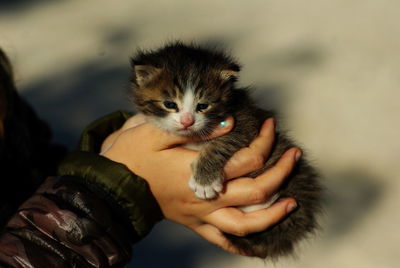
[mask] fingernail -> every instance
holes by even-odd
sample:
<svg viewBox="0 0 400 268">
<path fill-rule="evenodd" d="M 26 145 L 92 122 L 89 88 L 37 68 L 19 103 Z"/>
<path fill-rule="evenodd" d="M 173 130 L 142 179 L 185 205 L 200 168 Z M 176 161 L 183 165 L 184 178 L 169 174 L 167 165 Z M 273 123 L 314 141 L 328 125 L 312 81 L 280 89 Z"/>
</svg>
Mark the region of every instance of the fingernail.
<svg viewBox="0 0 400 268">
<path fill-rule="evenodd" d="M 290 203 L 289 203 L 286 209 L 286 212 L 289 213 L 296 209 L 297 208 L 297 204 L 296 202 L 292 202 Z"/>
<path fill-rule="evenodd" d="M 302 154 L 301 150 L 299 148 L 295 154 L 295 160 L 296 162 L 301 158 Z"/>
<path fill-rule="evenodd" d="M 271 117 L 267 119 L 264 123 L 265 126 L 271 127 L 275 127 L 275 122 L 274 118 Z"/>
</svg>

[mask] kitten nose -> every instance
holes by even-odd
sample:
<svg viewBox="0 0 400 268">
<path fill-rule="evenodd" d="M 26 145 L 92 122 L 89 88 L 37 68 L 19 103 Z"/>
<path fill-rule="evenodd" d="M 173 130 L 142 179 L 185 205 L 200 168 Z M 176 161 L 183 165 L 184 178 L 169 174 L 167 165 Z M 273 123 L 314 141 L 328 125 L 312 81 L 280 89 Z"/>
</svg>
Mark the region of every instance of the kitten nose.
<svg viewBox="0 0 400 268">
<path fill-rule="evenodd" d="M 180 122 L 183 126 L 187 128 L 188 127 L 189 127 L 194 124 L 194 119 L 192 114 L 190 113 L 186 113 L 182 114 L 180 118 Z"/>
</svg>

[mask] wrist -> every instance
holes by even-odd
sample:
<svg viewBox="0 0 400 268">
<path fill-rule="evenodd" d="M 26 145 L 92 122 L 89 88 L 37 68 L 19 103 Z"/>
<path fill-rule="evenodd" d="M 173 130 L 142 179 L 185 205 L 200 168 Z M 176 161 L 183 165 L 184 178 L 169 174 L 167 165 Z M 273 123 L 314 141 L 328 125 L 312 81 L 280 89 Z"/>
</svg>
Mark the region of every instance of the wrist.
<svg viewBox="0 0 400 268">
<path fill-rule="evenodd" d="M 141 237 L 147 234 L 155 224 L 163 218 L 162 214 L 157 202 L 150 191 L 147 182 L 134 174 L 127 168 L 123 164 L 117 163 L 109 159 L 99 155 L 88 152 L 79 151 L 68 154 L 66 158 L 59 167 L 59 174 L 64 176 L 66 175 L 81 178 L 85 184 L 95 187 L 105 193 L 107 192 L 108 200 L 117 204 L 122 210 L 131 223 L 137 234 Z"/>
<path fill-rule="evenodd" d="M 139 236 L 143 236 L 149 232 L 155 223 L 162 219 L 162 214 L 160 209 L 148 186 L 147 182 L 133 173 L 123 162 L 125 158 L 121 154 L 114 151 L 110 151 L 104 156 L 98 154 L 105 138 L 120 128 L 131 114 L 123 111 L 117 111 L 101 118 L 89 125 L 84 131 L 81 137 L 81 142 L 79 147 L 80 151 L 70 153 L 59 167 L 59 175 L 70 175 L 80 178 L 87 184 L 100 189 L 108 195 L 110 200 L 120 206 L 136 231 Z"/>
</svg>

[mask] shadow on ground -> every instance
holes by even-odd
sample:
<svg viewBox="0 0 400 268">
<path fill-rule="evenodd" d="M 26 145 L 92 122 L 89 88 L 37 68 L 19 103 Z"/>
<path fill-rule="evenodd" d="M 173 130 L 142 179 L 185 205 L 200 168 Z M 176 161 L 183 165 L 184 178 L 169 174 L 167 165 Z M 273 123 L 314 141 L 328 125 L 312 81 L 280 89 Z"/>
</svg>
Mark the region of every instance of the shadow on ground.
<svg viewBox="0 0 400 268">
<path fill-rule="evenodd" d="M 79 135 L 86 125 L 103 115 L 118 109 L 132 109 L 132 105 L 128 101 L 129 78 L 130 74 L 129 65 L 123 66 L 109 66 L 100 62 L 95 62 L 90 64 L 86 64 L 66 74 L 52 76 L 38 83 L 25 88 L 22 95 L 34 106 L 40 116 L 45 120 L 49 122 L 53 130 L 56 142 L 66 145 L 70 148 L 77 144 Z"/>
<path fill-rule="evenodd" d="M 228 258 L 230 254 L 215 246 L 209 243 L 195 234 L 191 231 L 177 224 L 168 221 L 164 221 L 156 226 L 150 235 L 136 245 L 133 251 L 133 258 L 128 267 L 140 267 L 187 268 L 194 267 L 194 263 L 200 263 L 202 258 L 209 258 L 211 259 L 216 256 Z"/>
<path fill-rule="evenodd" d="M 0 0 L 0 12 L 17 11 L 23 10 L 25 9 L 32 8 L 38 5 L 48 3 L 52 1 L 48 0 Z"/>
<path fill-rule="evenodd" d="M 370 212 L 381 199 L 383 197 L 385 190 L 384 184 L 379 183 L 379 180 L 364 172 L 359 170 L 348 170 L 344 171 L 336 172 L 327 176 L 326 184 L 327 192 L 325 205 L 326 211 L 326 224 L 324 227 L 324 233 L 329 240 L 334 240 L 344 235 L 356 227 L 358 223 L 363 221 Z"/>
</svg>

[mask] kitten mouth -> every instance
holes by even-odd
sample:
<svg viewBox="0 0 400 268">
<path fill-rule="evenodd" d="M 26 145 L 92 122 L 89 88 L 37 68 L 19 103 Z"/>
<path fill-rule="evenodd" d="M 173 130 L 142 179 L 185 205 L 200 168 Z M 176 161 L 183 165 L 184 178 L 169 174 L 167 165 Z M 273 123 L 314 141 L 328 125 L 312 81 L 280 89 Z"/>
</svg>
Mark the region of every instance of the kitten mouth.
<svg viewBox="0 0 400 268">
<path fill-rule="evenodd" d="M 185 134 L 189 134 L 193 132 L 193 130 L 189 128 L 180 128 L 182 129 L 178 129 L 177 132 L 180 133 Z"/>
<path fill-rule="evenodd" d="M 193 136 L 196 132 L 193 128 L 189 127 L 184 127 L 182 128 L 176 129 L 175 131 L 178 135 L 187 136 Z"/>
</svg>

